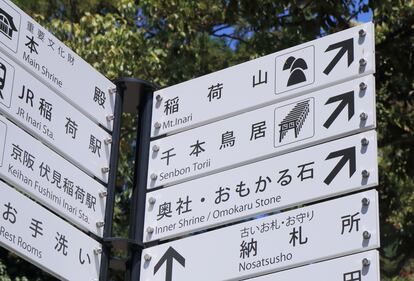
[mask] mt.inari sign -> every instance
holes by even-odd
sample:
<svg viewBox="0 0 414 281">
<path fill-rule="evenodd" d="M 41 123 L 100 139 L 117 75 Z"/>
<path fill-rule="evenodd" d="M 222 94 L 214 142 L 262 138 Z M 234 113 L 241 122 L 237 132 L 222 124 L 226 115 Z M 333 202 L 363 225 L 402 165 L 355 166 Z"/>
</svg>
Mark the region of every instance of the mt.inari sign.
<svg viewBox="0 0 414 281">
<path fill-rule="evenodd" d="M 155 92 L 156 99 L 154 99 L 152 120 L 153 124 L 151 137 L 160 136 L 177 132 L 218 120 L 273 103 L 282 101 L 302 94 L 311 92 L 366 75 L 375 73 L 375 59 L 374 24 L 368 23 L 318 39 L 272 54 L 188 81 Z"/>
</svg>

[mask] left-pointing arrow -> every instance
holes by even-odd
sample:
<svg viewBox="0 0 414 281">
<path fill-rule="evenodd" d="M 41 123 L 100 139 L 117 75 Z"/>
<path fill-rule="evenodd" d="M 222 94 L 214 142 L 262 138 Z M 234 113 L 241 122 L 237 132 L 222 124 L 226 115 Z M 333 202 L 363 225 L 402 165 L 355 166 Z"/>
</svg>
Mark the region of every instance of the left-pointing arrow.
<svg viewBox="0 0 414 281">
<path fill-rule="evenodd" d="M 324 181 L 325 185 L 330 185 L 330 184 L 337 175 L 340 172 L 347 162 L 349 162 L 349 178 L 351 178 L 355 172 L 356 170 L 356 148 L 354 147 L 350 147 L 345 149 L 337 151 L 330 153 L 326 159 L 324 160 L 328 160 L 339 157 L 342 157 L 338 163 L 337 164 Z"/>
<path fill-rule="evenodd" d="M 328 129 L 336 119 L 339 115 L 345 108 L 347 105 L 348 109 L 348 122 L 354 115 L 355 110 L 354 95 L 354 91 L 351 91 L 340 95 L 329 98 L 325 104 L 325 105 L 340 101 L 340 103 L 334 111 L 323 125 L 324 127 Z"/>
<path fill-rule="evenodd" d="M 166 276 L 165 280 L 168 281 L 172 281 L 172 275 L 173 261 L 174 259 L 178 262 L 184 267 L 185 267 L 185 258 L 177 252 L 174 248 L 170 247 L 168 249 L 155 266 L 154 269 L 154 275 L 155 275 L 163 264 L 166 263 Z"/>
</svg>

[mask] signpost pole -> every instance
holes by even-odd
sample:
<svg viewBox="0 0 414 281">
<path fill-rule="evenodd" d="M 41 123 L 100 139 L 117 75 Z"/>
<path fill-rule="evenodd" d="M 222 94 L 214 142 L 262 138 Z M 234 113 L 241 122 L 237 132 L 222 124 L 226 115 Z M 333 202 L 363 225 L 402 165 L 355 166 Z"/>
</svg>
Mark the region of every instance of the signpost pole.
<svg viewBox="0 0 414 281">
<path fill-rule="evenodd" d="M 121 131 L 121 124 L 123 108 L 125 86 L 121 83 L 116 83 L 116 89 L 109 89 L 110 94 L 117 95 L 115 99 L 113 131 L 111 139 L 105 140 L 112 143 L 111 150 L 111 155 L 112 155 L 109 168 L 109 174 L 106 198 L 106 206 L 103 238 L 104 242 L 107 239 L 112 237 L 113 216 L 115 200 L 116 182 L 119 158 L 119 147 Z M 101 258 L 100 281 L 109 281 L 109 268 L 111 247 L 108 243 L 103 243 L 103 249 Z"/>
<path fill-rule="evenodd" d="M 141 256 L 143 245 L 143 234 L 145 211 L 146 190 L 148 165 L 149 159 L 149 154 L 151 127 L 151 123 L 153 95 L 156 87 L 150 83 L 137 79 L 126 79 L 125 84 L 135 93 L 130 93 L 126 99 L 131 98 L 130 95 L 138 95 L 138 119 L 136 141 L 135 164 L 134 178 L 132 200 L 131 206 L 130 239 L 134 241 L 135 245 L 139 245 L 137 249 L 131 249 L 131 262 L 126 273 L 125 280 L 139 280 L 140 276 Z M 129 107 L 131 102 L 126 101 Z"/>
</svg>

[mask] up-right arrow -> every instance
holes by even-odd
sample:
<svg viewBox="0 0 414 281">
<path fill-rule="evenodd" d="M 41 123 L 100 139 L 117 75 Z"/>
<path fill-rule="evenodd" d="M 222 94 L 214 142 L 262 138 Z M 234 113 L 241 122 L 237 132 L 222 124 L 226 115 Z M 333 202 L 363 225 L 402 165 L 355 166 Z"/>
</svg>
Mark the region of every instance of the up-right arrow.
<svg viewBox="0 0 414 281">
<path fill-rule="evenodd" d="M 354 91 L 350 91 L 343 94 L 339 95 L 329 98 L 325 104 L 325 105 L 340 101 L 341 101 L 337 107 L 327 120 L 323 125 L 324 127 L 328 129 L 336 119 L 339 115 L 345 108 L 347 105 L 348 109 L 348 121 L 354 116 L 355 110 L 354 95 Z"/>
<path fill-rule="evenodd" d="M 349 178 L 351 178 L 355 172 L 356 170 L 356 148 L 354 147 L 350 147 L 345 149 L 337 151 L 330 153 L 326 159 L 324 160 L 334 159 L 332 158 L 342 157 L 341 159 L 323 182 L 327 185 L 331 185 L 330 184 L 337 175 L 340 172 L 347 162 L 349 162 Z"/>
<path fill-rule="evenodd" d="M 172 281 L 172 276 L 173 270 L 172 272 L 173 265 L 173 261 L 174 259 L 184 267 L 185 267 L 185 258 L 177 252 L 174 248 L 170 247 L 168 249 L 155 266 L 154 269 L 154 275 L 155 275 L 163 264 L 166 263 L 166 276 L 165 280 L 168 281 Z"/>
<path fill-rule="evenodd" d="M 325 53 L 335 49 L 341 48 L 337 54 L 329 64 L 323 72 L 327 75 L 328 75 L 337 64 L 342 57 L 347 53 L 348 55 L 347 59 L 348 61 L 348 67 L 351 65 L 354 60 L 354 39 L 352 38 L 346 40 L 330 45 L 325 51 Z"/>
</svg>

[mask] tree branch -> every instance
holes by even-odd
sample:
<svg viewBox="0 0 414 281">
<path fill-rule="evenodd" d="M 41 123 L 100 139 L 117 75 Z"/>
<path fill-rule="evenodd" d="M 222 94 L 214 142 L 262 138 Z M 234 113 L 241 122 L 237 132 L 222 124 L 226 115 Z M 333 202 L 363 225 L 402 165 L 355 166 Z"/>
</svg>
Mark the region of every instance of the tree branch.
<svg viewBox="0 0 414 281">
<path fill-rule="evenodd" d="M 211 31 L 210 35 L 215 35 L 216 32 L 226 29 L 232 27 L 229 25 L 225 25 L 223 26 Z"/>
<path fill-rule="evenodd" d="M 218 34 L 213 34 L 213 36 L 220 38 L 228 38 L 233 40 L 237 40 L 246 44 L 247 44 L 249 43 L 245 40 L 243 38 L 228 34 L 224 34 L 216 35 Z"/>
</svg>

